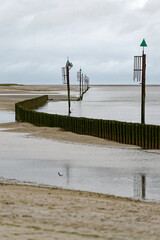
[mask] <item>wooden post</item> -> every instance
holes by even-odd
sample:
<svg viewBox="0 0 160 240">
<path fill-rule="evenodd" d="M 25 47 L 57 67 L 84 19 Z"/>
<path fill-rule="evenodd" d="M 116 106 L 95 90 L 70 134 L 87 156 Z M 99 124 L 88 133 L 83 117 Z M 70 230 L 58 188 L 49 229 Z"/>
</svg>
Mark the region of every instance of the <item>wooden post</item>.
<svg viewBox="0 0 160 240">
<path fill-rule="evenodd" d="M 142 77 L 142 81 L 141 86 L 142 84 L 142 88 L 141 93 L 142 91 L 141 98 L 141 124 L 145 124 L 145 83 L 146 79 L 145 81 L 146 64 L 146 54 L 144 54 L 144 47 L 148 47 L 147 46 L 145 39 L 143 39 L 142 44 L 141 42 L 140 46 L 143 47 L 142 56 L 135 56 L 134 59 L 134 82 L 137 78 L 138 83 L 139 82 L 141 81 L 141 77 Z"/>
<path fill-rule="evenodd" d="M 70 108 L 70 89 L 69 76 L 69 68 L 68 63 L 67 61 L 66 66 L 67 79 L 67 83 L 68 97 L 68 115 L 70 116 L 71 111 Z"/>
<path fill-rule="evenodd" d="M 143 50 L 142 59 L 142 93 L 141 108 L 141 124 L 145 124 L 145 78 L 146 62 L 146 53 L 145 55 Z"/>
<path fill-rule="evenodd" d="M 81 76 L 82 78 L 81 71 L 81 67 L 80 70 L 80 101 L 81 99 Z"/>
<path fill-rule="evenodd" d="M 83 100 L 83 73 L 82 76 L 82 95 L 81 99 Z"/>
</svg>

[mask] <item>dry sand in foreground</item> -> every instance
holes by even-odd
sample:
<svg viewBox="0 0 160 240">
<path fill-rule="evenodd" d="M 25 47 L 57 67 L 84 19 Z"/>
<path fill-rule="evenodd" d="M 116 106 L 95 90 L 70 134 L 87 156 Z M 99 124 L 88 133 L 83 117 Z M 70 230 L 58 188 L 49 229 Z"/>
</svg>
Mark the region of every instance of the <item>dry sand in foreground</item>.
<svg viewBox="0 0 160 240">
<path fill-rule="evenodd" d="M 28 186 L 6 185 L 1 184 L 0 187 L 0 236 L 1 240 L 9 239 L 16 240 L 33 240 L 68 239 L 72 240 L 87 239 L 130 240 L 140 239 L 151 240 L 160 240 L 160 205 L 155 203 L 135 202 L 137 201 L 120 198 L 112 197 L 99 194 L 85 192 L 56 189 Z"/>
</svg>

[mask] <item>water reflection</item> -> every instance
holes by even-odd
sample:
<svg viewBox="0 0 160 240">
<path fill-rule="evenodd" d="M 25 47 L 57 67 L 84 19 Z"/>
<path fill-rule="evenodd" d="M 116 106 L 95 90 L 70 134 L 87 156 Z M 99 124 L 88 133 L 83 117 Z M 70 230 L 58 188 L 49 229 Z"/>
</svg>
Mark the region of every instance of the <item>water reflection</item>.
<svg viewBox="0 0 160 240">
<path fill-rule="evenodd" d="M 141 199 L 145 200 L 146 198 L 146 175 L 144 174 L 136 174 L 134 177 L 134 198 L 137 199 Z"/>
<path fill-rule="evenodd" d="M 156 200 L 160 201 L 160 177 L 152 175 L 148 176 L 148 186 L 146 186 L 146 176 L 142 174 L 136 174 L 128 169 L 118 169 L 103 167 L 94 167 L 76 166 L 67 164 L 61 165 L 56 162 L 48 161 L 44 160 L 44 161 L 33 160 L 25 161 L 13 161 L 0 161 L 0 176 L 16 179 L 23 181 L 29 181 L 41 184 L 45 184 L 62 188 L 78 190 L 95 192 L 113 195 L 117 196 L 126 197 L 142 200 Z M 56 173 L 60 172 L 62 176 L 60 176 Z"/>
<path fill-rule="evenodd" d="M 160 154 L 156 154 L 136 149 L 129 149 L 93 146 L 81 144 L 73 144 L 29 137 L 25 134 L 11 133 L 1 132 L 0 145 L 1 150 L 0 159 L 0 177 L 15 179 L 22 181 L 26 181 L 35 182 L 39 184 L 45 184 L 53 186 L 71 189 L 95 192 L 131 198 L 150 200 L 156 200 L 160 201 Z M 58 173 L 59 173 L 64 176 L 59 176 Z"/>
<path fill-rule="evenodd" d="M 139 200 L 156 200 L 160 201 L 160 195 L 159 197 L 160 192 L 155 190 L 153 185 L 146 187 L 146 174 L 133 174 L 134 180 L 132 183 L 131 179 L 132 175 L 129 176 L 124 174 L 124 173 L 123 170 L 114 172 L 113 169 L 91 168 L 85 169 L 84 168 L 80 169 L 66 165 L 64 167 L 64 173 L 66 170 L 66 174 L 64 174 L 64 182 L 66 182 L 66 188 L 71 189 L 76 189 L 96 192 L 109 194 L 117 196 L 123 196 L 133 198 Z M 156 179 L 153 176 L 148 179 L 150 183 Z M 133 195 L 130 194 L 133 190 Z M 149 195 L 146 197 L 146 193 Z M 158 186 L 160 184 L 157 182 Z M 69 173 L 72 172 L 72 175 Z"/>
<path fill-rule="evenodd" d="M 66 169 L 67 181 L 67 185 L 69 185 L 70 172 L 70 168 L 69 165 L 66 165 Z"/>
</svg>

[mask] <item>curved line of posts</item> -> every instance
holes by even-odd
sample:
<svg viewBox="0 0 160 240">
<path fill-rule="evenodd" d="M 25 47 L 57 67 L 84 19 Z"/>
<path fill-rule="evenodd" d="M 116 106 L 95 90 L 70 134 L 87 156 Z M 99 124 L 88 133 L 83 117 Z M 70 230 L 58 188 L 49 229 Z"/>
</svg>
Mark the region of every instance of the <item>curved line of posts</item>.
<svg viewBox="0 0 160 240">
<path fill-rule="evenodd" d="M 79 101 L 83 100 L 83 97 L 85 93 L 89 90 L 89 87 L 87 87 L 86 90 L 85 89 L 81 95 L 82 96 L 78 98 L 77 101 Z"/>
<path fill-rule="evenodd" d="M 38 126 L 54 127 L 58 127 L 68 131 L 75 132 L 73 133 L 88 135 L 98 137 L 109 140 L 115 141 L 120 143 L 134 145 L 142 147 L 144 149 L 160 149 L 160 126 L 135 123 L 133 123 L 116 121 L 97 119 L 86 118 L 65 116 L 61 115 L 44 113 L 33 111 L 37 108 L 44 104 L 48 101 L 48 96 L 47 95 L 21 102 L 15 104 L 16 119 L 17 121 L 28 122 Z"/>
</svg>

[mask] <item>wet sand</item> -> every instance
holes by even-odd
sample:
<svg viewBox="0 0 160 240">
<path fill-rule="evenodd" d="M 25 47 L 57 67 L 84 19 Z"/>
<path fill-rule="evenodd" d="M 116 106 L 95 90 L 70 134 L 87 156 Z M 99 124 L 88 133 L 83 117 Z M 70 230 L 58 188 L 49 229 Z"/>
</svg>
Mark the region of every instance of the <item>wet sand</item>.
<svg viewBox="0 0 160 240">
<path fill-rule="evenodd" d="M 47 94 L 48 95 L 49 93 L 49 99 L 59 100 L 63 99 L 67 99 L 67 95 L 65 95 L 59 94 L 59 91 L 66 91 L 66 85 L 58 86 L 60 85 L 52 85 L 48 86 L 42 85 L 25 85 L 27 86 L 19 85 L 11 85 L 9 86 L 0 86 L 0 110 L 14 111 L 15 109 L 15 103 L 18 102 L 36 97 Z M 71 91 L 79 91 L 78 86 L 71 86 Z M 76 99 L 75 97 L 71 95 L 71 99 L 75 100 Z"/>
<path fill-rule="evenodd" d="M 138 148 L 135 146 L 120 144 L 115 142 L 102 139 L 96 137 L 81 135 L 65 131 L 62 130 L 64 129 L 57 128 L 37 127 L 31 124 L 27 123 L 13 122 L 15 123 L 4 123 L 0 124 L 0 128 L 7 128 L 9 129 L 5 131 L 17 132 L 21 132 L 28 133 L 33 136 L 42 137 L 59 140 L 71 142 L 85 143 L 89 144 L 104 145 L 115 146 L 113 147 L 119 146 L 123 147 Z M 44 85 L 36 86 L 21 86 L 13 85 L 9 87 L 5 86 L 0 86 L 0 93 L 11 94 L 9 95 L 0 95 L 0 109 L 11 111 L 15 111 L 15 103 L 21 101 L 25 100 L 26 99 L 33 98 L 35 97 L 30 95 L 32 91 L 36 92 L 40 91 L 46 94 L 50 93 L 51 91 L 56 93 L 56 91 L 63 91 L 67 88 L 64 85 L 60 86 L 42 86 Z M 52 99 L 57 100 L 66 98 L 66 96 L 58 95 L 53 93 L 51 97 Z M 71 90 L 77 91 L 79 90 L 77 86 L 73 86 L 72 85 Z M 13 94 L 25 94 L 23 95 L 11 95 Z"/>
<path fill-rule="evenodd" d="M 113 147 L 130 148 L 139 148 L 139 147 L 131 145 L 127 145 L 118 143 L 111 141 L 95 137 L 84 135 L 76 134 L 68 131 L 64 131 L 64 130 L 59 128 L 39 127 L 33 125 L 29 123 L 17 122 L 13 123 L 2 123 L 0 124 L 0 128 L 4 128 L 3 132 L 11 132 L 28 133 L 28 136 L 32 136 L 37 137 L 63 141 L 67 142 L 71 142 L 87 144 L 96 145 L 104 145 Z"/>
<path fill-rule="evenodd" d="M 76 240 L 83 239 L 93 239 L 128 240 L 137 239 L 160 240 L 160 204 L 156 203 L 148 203 L 110 196 L 85 192 L 56 189 L 46 187 L 30 186 L 11 184 L 7 184 L 1 178 L 0 191 L 0 239 L 22 239 L 27 240 L 32 239 L 36 240 L 47 239 L 72 239 Z M 27 132 L 38 137 L 46 137 L 66 141 L 80 142 L 92 144 L 110 144 L 115 147 L 120 144 L 93 137 L 78 135 L 55 128 L 39 128 L 27 123 L 9 123 L 7 124 L 0 124 L 0 128 L 10 128 L 6 131 Z M 0 106 L 12 111 L 14 108 L 14 103 L 25 99 L 25 95 L 14 99 L 14 96 L 6 97 L 0 96 Z M 22 86 L 21 92 L 28 90 L 28 86 Z M 17 91 L 17 87 L 14 86 L 10 91 Z M 132 147 L 124 145 L 122 147 Z M 39 89 L 37 85 L 35 89 Z M 5 92 L 8 90 L 6 86 Z"/>
</svg>

